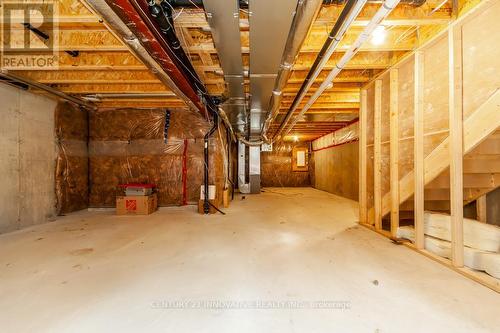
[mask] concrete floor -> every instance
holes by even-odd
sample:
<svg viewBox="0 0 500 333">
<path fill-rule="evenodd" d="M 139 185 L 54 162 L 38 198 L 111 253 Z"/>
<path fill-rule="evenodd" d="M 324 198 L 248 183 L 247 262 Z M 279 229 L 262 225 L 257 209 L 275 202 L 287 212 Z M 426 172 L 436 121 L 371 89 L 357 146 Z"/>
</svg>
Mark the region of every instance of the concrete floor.
<svg viewBox="0 0 500 333">
<path fill-rule="evenodd" d="M 193 206 L 164 209 L 148 217 L 114 216 L 112 211 L 79 212 L 47 224 L 0 236 L 0 321 L 3 332 L 333 332 L 498 332 L 500 327 L 500 295 L 402 246 L 395 245 L 382 236 L 356 225 L 357 207 L 355 202 L 309 188 L 296 189 L 268 189 L 260 196 L 238 197 L 225 215 L 199 216 Z"/>
</svg>

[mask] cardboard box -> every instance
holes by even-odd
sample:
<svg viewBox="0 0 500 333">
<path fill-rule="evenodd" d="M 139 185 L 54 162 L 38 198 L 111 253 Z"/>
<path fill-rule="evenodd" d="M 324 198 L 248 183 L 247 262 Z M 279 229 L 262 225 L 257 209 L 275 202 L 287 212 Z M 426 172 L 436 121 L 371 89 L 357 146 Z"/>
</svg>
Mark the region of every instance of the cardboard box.
<svg viewBox="0 0 500 333">
<path fill-rule="evenodd" d="M 152 213 L 157 210 L 158 201 L 156 193 L 148 196 L 117 196 L 116 201 L 116 215 L 147 215 Z"/>
<path fill-rule="evenodd" d="M 208 201 L 212 204 L 209 208 L 209 214 L 213 214 L 217 213 L 217 211 L 213 206 L 217 207 L 216 200 L 210 200 Z M 198 213 L 203 214 L 204 214 L 204 200 L 199 200 L 198 205 Z"/>
</svg>

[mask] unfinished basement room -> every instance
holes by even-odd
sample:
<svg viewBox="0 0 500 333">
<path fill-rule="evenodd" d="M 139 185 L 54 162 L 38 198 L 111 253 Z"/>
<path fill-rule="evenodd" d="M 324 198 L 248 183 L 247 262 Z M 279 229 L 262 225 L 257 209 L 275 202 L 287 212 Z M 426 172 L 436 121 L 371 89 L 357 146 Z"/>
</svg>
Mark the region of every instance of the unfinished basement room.
<svg viewBox="0 0 500 333">
<path fill-rule="evenodd" d="M 243 333 L 326 332 L 390 333 L 411 332 L 500 333 L 500 0 L 0 0 L 0 333 L 207 332 Z"/>
</svg>

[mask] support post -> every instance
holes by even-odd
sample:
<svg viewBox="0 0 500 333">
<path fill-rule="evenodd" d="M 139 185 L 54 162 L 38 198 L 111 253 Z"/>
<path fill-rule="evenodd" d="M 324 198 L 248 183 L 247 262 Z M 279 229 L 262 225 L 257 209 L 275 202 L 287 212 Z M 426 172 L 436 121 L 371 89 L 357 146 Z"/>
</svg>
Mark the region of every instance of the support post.
<svg viewBox="0 0 500 333">
<path fill-rule="evenodd" d="M 424 86 L 424 60 L 422 51 L 416 51 L 414 61 L 414 215 L 415 245 L 418 250 L 424 249 L 425 238 L 424 231 L 424 188 L 425 184 L 424 175 L 424 136 L 423 100 Z"/>
<path fill-rule="evenodd" d="M 361 89 L 361 96 L 359 132 L 359 217 L 360 223 L 367 223 L 367 146 L 367 93 L 366 89 Z"/>
<path fill-rule="evenodd" d="M 375 229 L 382 230 L 382 205 L 381 172 L 381 126 L 382 88 L 382 80 L 376 80 L 375 83 L 374 108 L 374 219 Z"/>
<path fill-rule="evenodd" d="M 476 200 L 476 204 L 477 220 L 480 222 L 487 223 L 487 199 L 486 195 L 483 195 Z"/>
<path fill-rule="evenodd" d="M 390 72 L 390 125 L 390 182 L 391 204 L 390 227 L 391 231 L 391 235 L 393 238 L 397 238 L 397 231 L 399 227 L 399 147 L 399 124 L 398 95 L 398 69 L 391 69 Z"/>
<path fill-rule="evenodd" d="M 460 26 L 453 26 L 448 30 L 449 62 L 449 116 L 450 138 L 450 195 L 451 217 L 451 254 L 452 264 L 456 267 L 462 267 L 464 260 L 463 235 L 463 123 L 462 78 L 462 39 Z"/>
</svg>

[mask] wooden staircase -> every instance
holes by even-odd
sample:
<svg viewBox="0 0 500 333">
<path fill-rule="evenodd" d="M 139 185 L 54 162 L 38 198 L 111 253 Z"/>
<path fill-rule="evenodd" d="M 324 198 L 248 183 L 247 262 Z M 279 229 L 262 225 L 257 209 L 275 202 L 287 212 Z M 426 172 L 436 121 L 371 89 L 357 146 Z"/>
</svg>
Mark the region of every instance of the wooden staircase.
<svg viewBox="0 0 500 333">
<path fill-rule="evenodd" d="M 500 184 L 500 90 L 498 90 L 489 98 L 471 115 L 463 123 L 464 139 L 464 161 L 463 165 L 464 185 L 464 205 L 474 201 L 480 197 L 498 188 Z M 425 183 L 425 209 L 428 210 L 445 212 L 450 210 L 449 191 L 450 186 L 449 179 L 449 168 L 450 164 L 449 153 L 449 139 L 448 137 L 425 157 L 425 169 L 424 173 Z M 414 173 L 412 169 L 399 180 L 401 216 L 403 220 L 407 212 L 413 211 Z M 390 213 L 391 199 L 390 192 L 383 195 L 382 202 L 382 217 Z M 374 220 L 374 209 L 372 207 L 368 213 L 369 222 Z"/>
<path fill-rule="evenodd" d="M 496 189 L 500 186 L 500 130 L 497 130 L 489 136 L 470 152 L 465 155 L 463 167 L 464 187 L 463 191 L 464 197 L 464 206 L 473 202 L 484 195 Z M 449 167 L 438 176 L 427 184 L 425 188 L 425 209 L 434 211 L 449 212 L 450 208 L 449 200 L 450 196 Z M 410 199 L 401 204 L 400 210 L 405 216 L 404 211 L 413 211 L 413 200 Z"/>
</svg>

